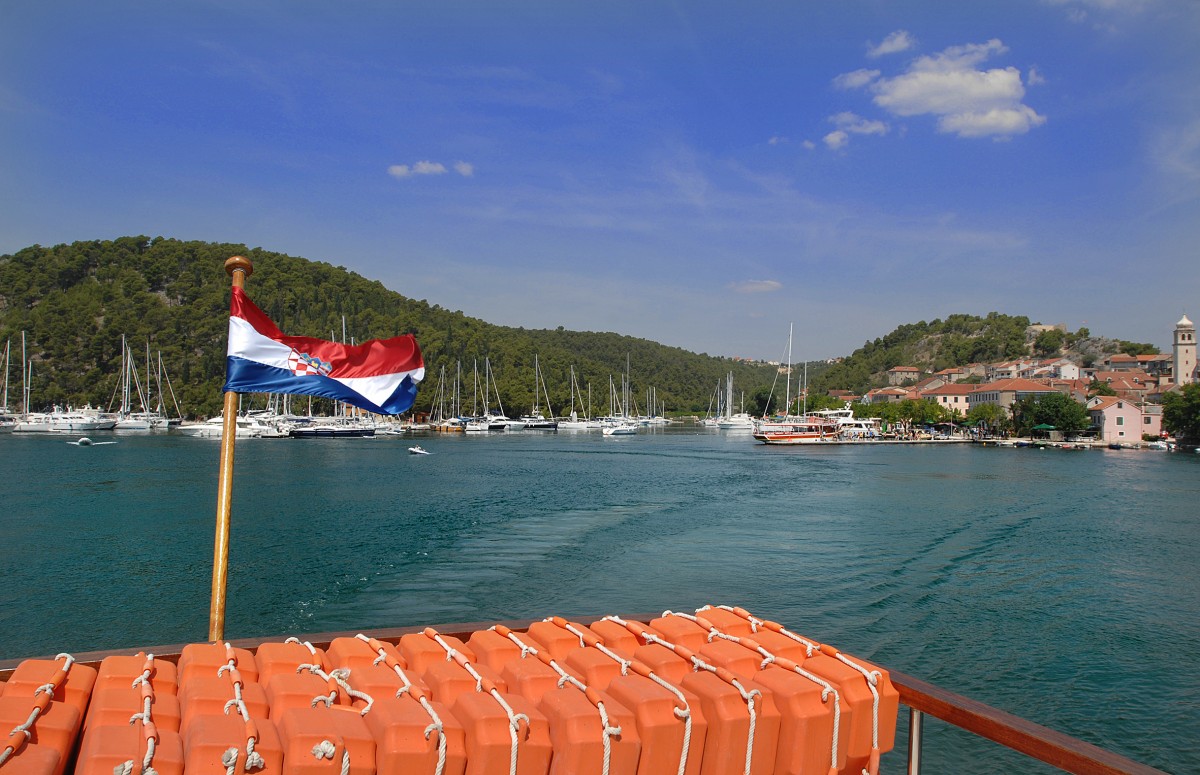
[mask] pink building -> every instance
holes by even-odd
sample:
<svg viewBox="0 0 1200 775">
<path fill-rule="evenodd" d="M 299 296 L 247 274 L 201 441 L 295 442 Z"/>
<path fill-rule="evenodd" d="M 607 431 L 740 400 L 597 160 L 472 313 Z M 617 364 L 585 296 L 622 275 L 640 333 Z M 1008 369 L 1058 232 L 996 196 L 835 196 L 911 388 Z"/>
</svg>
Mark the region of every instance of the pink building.
<svg viewBox="0 0 1200 775">
<path fill-rule="evenodd" d="M 1088 411 L 1097 434 L 1097 439 L 1109 443 L 1141 443 L 1143 434 L 1157 436 L 1161 435 L 1161 407 L 1156 405 L 1141 405 L 1119 396 L 1095 396 L 1087 402 Z"/>
</svg>

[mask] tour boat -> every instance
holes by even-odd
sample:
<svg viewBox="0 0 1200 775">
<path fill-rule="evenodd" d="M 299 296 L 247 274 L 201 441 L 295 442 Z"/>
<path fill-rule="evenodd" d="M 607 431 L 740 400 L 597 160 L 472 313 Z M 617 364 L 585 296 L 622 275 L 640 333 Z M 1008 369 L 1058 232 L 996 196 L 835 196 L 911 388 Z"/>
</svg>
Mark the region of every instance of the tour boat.
<svg viewBox="0 0 1200 775">
<path fill-rule="evenodd" d="M 800 416 L 788 417 L 777 420 L 759 420 L 754 423 L 753 438 L 767 444 L 790 445 L 826 443 L 838 440 L 838 422 L 834 419 L 818 415 L 809 414 Z"/>
</svg>

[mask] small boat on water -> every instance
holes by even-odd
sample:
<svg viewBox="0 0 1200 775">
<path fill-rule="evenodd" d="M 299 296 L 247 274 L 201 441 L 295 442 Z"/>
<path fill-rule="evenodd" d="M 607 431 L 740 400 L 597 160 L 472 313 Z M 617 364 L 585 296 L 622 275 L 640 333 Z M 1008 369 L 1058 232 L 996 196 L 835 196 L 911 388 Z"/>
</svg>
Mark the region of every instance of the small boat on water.
<svg viewBox="0 0 1200 775">
<path fill-rule="evenodd" d="M 426 455 L 431 454 L 426 450 L 418 445 L 416 445 L 408 448 L 409 453 L 415 455 Z"/>
</svg>

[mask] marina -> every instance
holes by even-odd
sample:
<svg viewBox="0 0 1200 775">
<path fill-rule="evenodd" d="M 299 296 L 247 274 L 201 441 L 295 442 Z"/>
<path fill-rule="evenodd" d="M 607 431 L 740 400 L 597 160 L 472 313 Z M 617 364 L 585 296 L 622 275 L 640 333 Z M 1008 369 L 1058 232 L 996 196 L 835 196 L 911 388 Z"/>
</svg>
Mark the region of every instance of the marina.
<svg viewBox="0 0 1200 775">
<path fill-rule="evenodd" d="M 227 627 L 231 639 L 471 621 L 627 613 L 733 602 L 892 670 L 901 671 L 1171 773 L 1200 769 L 1190 730 L 1196 729 L 1197 576 L 1195 456 L 1148 450 L 1096 450 L 1084 456 L 957 444 L 776 447 L 753 444 L 745 435 L 669 426 L 622 438 L 586 433 L 422 436 L 427 455 L 410 455 L 406 439 L 239 440 Z M 119 435 L 117 445 L 82 448 L 39 434 L 6 436 L 2 446 L 13 480 L 40 483 L 14 493 L 5 521 L 3 658 L 202 640 L 205 620 L 218 444 L 171 434 Z M 925 728 L 926 771 L 1040 771 L 1028 760 L 928 719 Z M 903 752 L 884 755 L 884 772 L 901 770 Z M 42 551 L 46 535 L 64 536 L 53 552 Z M 37 525 L 12 515 L 39 513 Z"/>
</svg>

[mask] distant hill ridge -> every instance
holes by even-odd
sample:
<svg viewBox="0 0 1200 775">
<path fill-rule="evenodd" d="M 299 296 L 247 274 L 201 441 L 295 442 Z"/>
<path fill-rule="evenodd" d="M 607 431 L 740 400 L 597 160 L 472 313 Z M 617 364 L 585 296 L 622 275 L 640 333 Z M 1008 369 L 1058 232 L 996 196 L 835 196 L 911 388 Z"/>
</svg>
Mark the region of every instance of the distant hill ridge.
<svg viewBox="0 0 1200 775">
<path fill-rule="evenodd" d="M 949 368 L 966 366 L 973 363 L 993 363 L 1034 356 L 1047 359 L 1066 358 L 1087 367 L 1108 355 L 1123 352 L 1133 355 L 1159 352 L 1154 345 L 1093 336 L 1086 327 L 1070 333 L 1064 326 L 1032 325 L 1028 317 L 992 312 L 983 317 L 961 314 L 950 315 L 944 320 L 901 325 L 887 335 L 867 343 L 849 356 L 834 363 L 812 382 L 813 390 L 845 389 L 860 394 L 871 388 L 887 384 L 887 370 L 900 366 L 913 366 L 928 374 Z"/>
<path fill-rule="evenodd" d="M 555 413 L 569 409 L 568 374 L 572 365 L 585 392 L 591 383 L 594 414 L 608 412 L 609 377 L 619 385 L 628 358 L 637 408 L 646 412 L 646 392 L 651 387 L 668 411 L 706 412 L 717 384 L 732 370 L 737 391 L 763 399 L 779 373 L 775 366 L 704 355 L 621 334 L 496 326 L 426 301 L 410 299 L 345 268 L 241 245 L 134 236 L 45 247 L 32 246 L 0 258 L 0 338 L 13 342 L 13 365 L 19 363 L 21 331 L 33 366 L 31 408 L 67 403 L 108 406 L 116 389 L 122 334 L 136 351 L 160 352 L 181 407 L 191 417 L 218 413 L 224 374 L 229 282 L 222 265 L 230 255 L 246 255 L 255 265 L 248 287 L 252 298 L 286 333 L 341 338 L 343 315 L 347 333 L 358 341 L 413 332 L 422 346 L 428 373 L 415 408 L 429 410 L 442 365 L 452 379 L 457 362 L 462 364 L 465 408 L 470 411 L 472 364 L 490 358 L 505 410 L 516 416 L 533 406 L 533 361 L 536 353 Z M 965 315 L 901 326 L 833 364 L 810 364 L 809 379 L 814 392 L 840 387 L 858 392 L 885 383 L 887 369 L 901 364 L 936 369 L 1029 354 L 1028 319 L 992 313 L 982 318 Z M 1120 349 L 1154 348 L 1117 341 L 1093 340 L 1083 331 L 1068 335 L 1064 345 Z M 20 368 L 10 368 L 9 405 L 17 409 L 20 401 Z"/>
<path fill-rule="evenodd" d="M 585 396 L 590 382 L 595 413 L 608 413 L 609 376 L 619 385 L 629 359 L 636 408 L 646 412 L 646 392 L 651 386 L 668 411 L 705 412 L 716 386 L 732 370 L 736 386 L 749 392 L 771 384 L 777 368 L 699 354 L 637 338 L 611 333 L 524 329 L 500 326 L 404 296 L 344 268 L 240 245 L 135 236 L 43 247 L 32 246 L 0 258 L 0 339 L 14 342 L 8 403 L 16 409 L 20 401 L 20 337 L 23 330 L 33 367 L 31 409 L 63 404 L 108 406 L 117 384 L 122 334 L 137 352 L 160 351 L 182 409 L 191 416 L 211 415 L 219 412 L 224 375 L 230 281 L 222 266 L 230 255 L 246 255 L 255 267 L 247 286 L 251 297 L 287 334 L 341 338 L 343 315 L 348 336 L 358 341 L 413 332 L 422 348 L 428 370 L 415 409 L 428 411 L 443 364 L 450 379 L 461 361 L 465 410 L 471 410 L 473 362 L 483 377 L 484 359 L 489 357 L 504 409 L 514 417 L 532 408 L 535 353 L 555 412 L 569 410 L 569 368 L 573 366 Z"/>
</svg>

